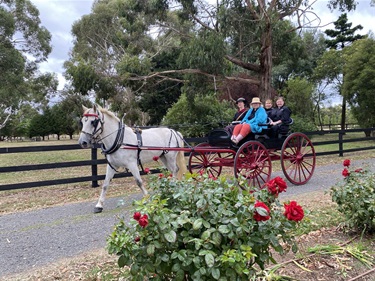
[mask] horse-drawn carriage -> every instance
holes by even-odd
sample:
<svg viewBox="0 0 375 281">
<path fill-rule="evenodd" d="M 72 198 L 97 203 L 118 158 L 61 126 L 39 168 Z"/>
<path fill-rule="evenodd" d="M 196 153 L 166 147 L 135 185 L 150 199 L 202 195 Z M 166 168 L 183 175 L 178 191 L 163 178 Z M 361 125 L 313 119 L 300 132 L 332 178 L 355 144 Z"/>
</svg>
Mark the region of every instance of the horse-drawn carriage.
<svg viewBox="0 0 375 281">
<path fill-rule="evenodd" d="M 232 167 L 236 178 L 242 177 L 247 180 L 250 186 L 261 186 L 270 179 L 272 170 L 272 161 L 280 160 L 282 169 L 286 178 L 292 183 L 298 185 L 306 183 L 312 176 L 315 166 L 315 152 L 311 141 L 303 133 L 293 133 L 280 136 L 276 138 L 270 138 L 265 134 L 257 134 L 253 140 L 244 139 L 237 145 L 233 145 L 230 139 L 230 135 L 223 129 L 213 130 L 208 137 L 208 142 L 201 143 L 193 147 L 184 147 L 185 143 L 181 134 L 172 129 L 166 128 L 155 128 L 143 130 L 141 134 L 135 132 L 112 113 L 95 105 L 93 108 L 85 108 L 82 120 L 82 129 L 79 140 L 80 145 L 84 148 L 89 148 L 95 143 L 102 143 L 102 152 L 106 157 L 108 164 L 101 194 L 94 212 L 101 212 L 107 189 L 111 180 L 119 168 L 124 167 L 133 174 L 137 184 L 146 196 L 147 191 L 142 182 L 139 169 L 142 163 L 150 162 L 156 159 L 160 159 L 168 170 L 172 172 L 173 176 L 178 177 L 186 170 L 184 152 L 190 152 L 188 168 L 191 172 L 206 172 L 213 177 L 217 177 L 221 174 L 223 167 Z"/>
<path fill-rule="evenodd" d="M 275 138 L 270 138 L 265 131 L 260 134 L 256 134 L 252 139 L 246 138 L 236 145 L 231 142 L 229 133 L 223 129 L 216 129 L 209 134 L 208 138 L 208 142 L 202 143 L 194 147 L 189 157 L 189 168 L 190 172 L 207 172 L 213 177 L 218 177 L 221 173 L 223 167 L 233 167 L 234 174 L 236 178 L 242 177 L 246 179 L 251 186 L 260 187 L 270 179 L 272 170 L 272 161 L 281 160 L 281 168 L 286 178 L 292 183 L 296 185 L 301 185 L 306 183 L 312 177 L 315 167 L 315 150 L 309 138 L 304 133 L 294 133 L 280 134 Z"/>
</svg>

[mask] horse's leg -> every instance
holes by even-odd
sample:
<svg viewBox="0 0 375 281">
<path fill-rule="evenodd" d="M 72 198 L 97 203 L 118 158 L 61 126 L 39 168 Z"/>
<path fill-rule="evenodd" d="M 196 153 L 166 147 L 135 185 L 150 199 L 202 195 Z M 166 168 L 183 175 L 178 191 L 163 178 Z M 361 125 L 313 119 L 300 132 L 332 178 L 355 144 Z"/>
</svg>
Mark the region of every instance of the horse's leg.
<svg viewBox="0 0 375 281">
<path fill-rule="evenodd" d="M 94 213 L 101 213 L 103 209 L 103 206 L 107 190 L 108 187 L 111 181 L 115 174 L 115 170 L 110 167 L 110 165 L 107 165 L 105 179 L 102 186 L 102 190 L 98 201 L 94 209 Z"/>
<path fill-rule="evenodd" d="M 166 168 L 172 173 L 173 177 L 177 177 L 178 171 L 179 171 L 179 167 L 177 165 L 176 160 L 177 152 L 171 152 L 171 151 L 167 154 L 163 155 L 160 159 Z"/>
<path fill-rule="evenodd" d="M 144 196 L 146 196 L 148 193 L 146 189 L 143 185 L 143 182 L 140 175 L 139 169 L 137 165 L 138 164 L 132 164 L 127 166 L 128 169 L 132 174 L 138 186 L 142 191 Z"/>
</svg>

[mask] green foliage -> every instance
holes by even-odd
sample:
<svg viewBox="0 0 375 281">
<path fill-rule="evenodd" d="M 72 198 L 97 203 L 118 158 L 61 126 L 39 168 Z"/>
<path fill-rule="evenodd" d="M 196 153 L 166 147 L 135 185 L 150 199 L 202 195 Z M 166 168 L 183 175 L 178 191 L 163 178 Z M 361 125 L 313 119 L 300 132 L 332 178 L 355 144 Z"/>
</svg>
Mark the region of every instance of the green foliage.
<svg viewBox="0 0 375 281">
<path fill-rule="evenodd" d="M 343 94 L 347 99 L 351 107 L 352 113 L 362 127 L 375 127 L 375 115 L 373 114 L 375 106 L 375 94 L 374 90 L 375 86 L 375 39 L 370 39 L 357 40 L 352 46 L 345 48 L 345 55 L 346 63 L 344 69 L 345 77 L 343 87 Z"/>
<path fill-rule="evenodd" d="M 344 160 L 344 169 L 342 173 L 344 180 L 331 188 L 330 193 L 333 202 L 337 203 L 339 212 L 345 216 L 346 220 L 346 225 L 350 228 L 354 228 L 360 230 L 364 230 L 371 233 L 375 232 L 375 174 L 361 168 L 354 170 L 349 170 L 350 164 L 350 160 Z"/>
<path fill-rule="evenodd" d="M 168 111 L 161 124 L 172 127 L 178 130 L 186 137 L 204 136 L 213 129 L 220 127 L 229 123 L 233 117 L 235 111 L 230 103 L 225 101 L 220 103 L 214 94 L 204 96 L 200 95 L 195 96 L 193 101 L 189 102 L 186 94 L 182 94 L 180 98 Z"/>
<path fill-rule="evenodd" d="M 282 94 L 285 98 L 285 102 L 287 106 L 291 109 L 293 116 L 304 116 L 304 118 L 313 121 L 313 107 L 312 94 L 314 87 L 314 85 L 305 79 L 300 77 L 296 77 L 291 79 L 287 82 L 287 87 L 283 90 Z"/>
<path fill-rule="evenodd" d="M 293 124 L 290 127 L 293 132 L 305 132 L 316 131 L 317 129 L 317 127 L 311 119 L 303 116 L 298 115 L 300 116 L 292 116 L 293 120 Z"/>
<path fill-rule="evenodd" d="M 7 111 L 6 116 L 11 111 L 13 112 L 18 109 L 21 104 L 26 101 L 40 102 L 41 98 L 44 102 L 48 91 L 52 91 L 56 82 L 51 79 L 45 79 L 48 75 L 41 75 L 38 71 L 38 63 L 45 61 L 52 49 L 50 43 L 51 39 L 51 35 L 41 24 L 39 17 L 39 12 L 33 3 L 28 0 L 11 0 L 0 2 L 0 95 L 0 124 L 4 116 L 4 112 Z"/>
<path fill-rule="evenodd" d="M 273 250 L 279 253 L 292 249 L 296 251 L 293 233 L 298 224 L 296 221 L 288 220 L 283 213 L 284 209 L 276 197 L 270 194 L 266 188 L 252 193 L 240 190 L 233 180 L 229 181 L 224 178 L 213 180 L 206 176 L 195 178 L 190 178 L 184 181 L 176 181 L 170 177 L 162 174 L 153 179 L 150 184 L 154 191 L 153 195 L 140 201 L 135 201 L 136 212 L 128 225 L 127 218 L 123 218 L 115 227 L 114 231 L 107 241 L 108 251 L 119 256 L 118 263 L 120 267 L 129 266 L 132 280 L 143 280 L 148 277 L 157 280 L 248 280 L 255 275 L 260 266 L 262 270 L 268 262 L 274 262 L 272 255 Z M 258 204 L 263 201 L 268 210 Z M 264 218 L 256 220 L 256 216 Z"/>
</svg>

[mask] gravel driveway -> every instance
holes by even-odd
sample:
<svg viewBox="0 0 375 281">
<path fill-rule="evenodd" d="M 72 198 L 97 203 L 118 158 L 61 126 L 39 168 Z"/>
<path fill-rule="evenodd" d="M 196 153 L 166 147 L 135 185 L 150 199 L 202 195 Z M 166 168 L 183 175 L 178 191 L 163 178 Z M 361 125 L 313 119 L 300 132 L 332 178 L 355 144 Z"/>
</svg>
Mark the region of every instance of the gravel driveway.
<svg viewBox="0 0 375 281">
<path fill-rule="evenodd" d="M 106 238 L 112 231 L 114 224 L 118 222 L 118 216 L 129 217 L 132 201 L 141 199 L 141 194 L 135 194 L 128 197 L 108 198 L 106 202 L 104 212 L 100 214 L 93 214 L 94 202 L 75 203 L 33 211 L 17 213 L 0 216 L 0 280 L 6 280 L 6 275 L 23 272 L 34 267 L 44 266 L 63 258 L 69 258 L 96 249 L 106 247 Z M 338 164 L 317 167 L 311 180 L 303 186 L 297 186 L 289 185 L 287 192 L 282 194 L 282 197 L 328 189 L 342 179 L 341 172 L 343 166 Z M 352 167 L 363 167 L 375 171 L 375 158 L 361 161 L 352 161 Z M 123 205 L 119 206 L 120 200 L 124 200 Z M 275 173 L 271 176 L 282 175 Z"/>
</svg>

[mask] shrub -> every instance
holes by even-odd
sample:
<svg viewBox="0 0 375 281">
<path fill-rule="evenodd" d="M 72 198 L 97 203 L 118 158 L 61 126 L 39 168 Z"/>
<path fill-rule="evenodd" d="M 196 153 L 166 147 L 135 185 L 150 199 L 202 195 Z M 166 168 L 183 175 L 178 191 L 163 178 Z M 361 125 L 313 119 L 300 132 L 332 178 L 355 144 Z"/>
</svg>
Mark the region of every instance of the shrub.
<svg viewBox="0 0 375 281">
<path fill-rule="evenodd" d="M 343 182 L 339 183 L 331 188 L 330 193 L 333 202 L 336 202 L 338 206 L 338 211 L 345 215 L 346 220 L 345 225 L 352 228 L 356 228 L 359 230 L 365 230 L 369 232 L 375 232 L 375 174 L 363 169 L 350 170 L 350 160 L 346 159 L 343 163 L 344 167 L 342 174 L 344 178 Z"/>
<path fill-rule="evenodd" d="M 113 233 L 108 239 L 108 252 L 119 255 L 118 266 L 129 266 L 132 280 L 143 280 L 148 277 L 157 280 L 247 280 L 258 273 L 269 261 L 273 261 L 271 248 L 280 253 L 298 250 L 294 241 L 293 231 L 304 216 L 302 207 L 293 201 L 283 206 L 278 200 L 278 193 L 286 190 L 286 185 L 283 179 L 278 177 L 267 183 L 263 189 L 250 193 L 239 189 L 234 181 L 227 181 L 224 177 L 214 180 L 204 176 L 198 179 L 190 178 L 184 181 L 177 181 L 161 174 L 150 183 L 155 192 L 148 198 L 135 202 L 136 209 L 132 218 L 124 218 L 116 225 Z M 130 223 L 125 222 L 130 219 Z"/>
</svg>

